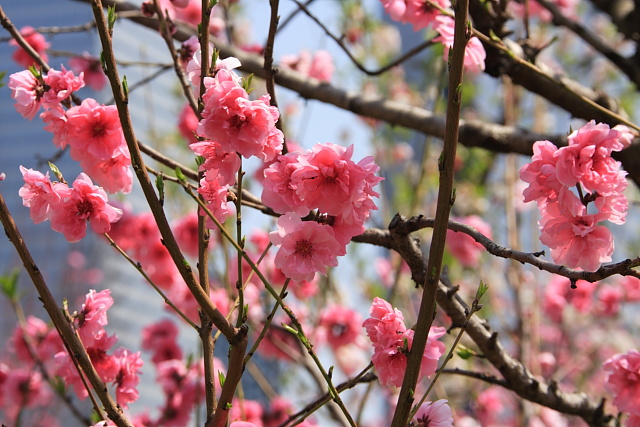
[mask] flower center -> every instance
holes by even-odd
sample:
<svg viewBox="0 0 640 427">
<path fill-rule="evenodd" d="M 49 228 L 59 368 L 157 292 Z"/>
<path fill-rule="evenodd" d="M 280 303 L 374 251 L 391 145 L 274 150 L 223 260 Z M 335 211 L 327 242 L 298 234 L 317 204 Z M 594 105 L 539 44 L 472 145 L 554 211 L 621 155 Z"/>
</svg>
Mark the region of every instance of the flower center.
<svg viewBox="0 0 640 427">
<path fill-rule="evenodd" d="M 310 258 L 312 253 L 312 250 L 313 246 L 308 240 L 304 239 L 303 240 L 297 241 L 296 244 L 295 251 L 294 253 L 299 255 L 303 257 L 304 258 Z"/>
</svg>

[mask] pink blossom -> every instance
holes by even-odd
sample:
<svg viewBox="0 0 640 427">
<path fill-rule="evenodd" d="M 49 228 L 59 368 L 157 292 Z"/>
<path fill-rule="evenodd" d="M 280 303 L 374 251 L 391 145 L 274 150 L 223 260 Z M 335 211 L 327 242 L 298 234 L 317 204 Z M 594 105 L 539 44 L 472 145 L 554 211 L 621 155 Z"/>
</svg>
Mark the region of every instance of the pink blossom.
<svg viewBox="0 0 640 427">
<path fill-rule="evenodd" d="M 408 22 L 412 24 L 414 31 L 418 31 L 431 25 L 441 16 L 439 10 L 432 6 L 426 0 L 406 0 L 406 11 L 403 17 L 403 22 Z M 437 3 L 441 8 L 446 9 L 451 7 L 449 0 L 437 0 L 433 3 Z"/>
<path fill-rule="evenodd" d="M 114 356 L 118 362 L 119 366 L 119 371 L 116 376 L 115 380 L 116 386 L 116 400 L 119 405 L 126 409 L 129 403 L 135 402 L 138 398 L 139 394 L 136 388 L 139 382 L 140 369 L 144 365 L 139 352 L 132 353 L 126 349 L 121 347 L 114 352 Z"/>
<path fill-rule="evenodd" d="M 448 249 L 461 264 L 467 267 L 477 267 L 481 254 L 485 251 L 485 247 L 476 241 L 470 236 L 461 232 L 456 232 L 451 230 L 447 230 L 446 244 Z M 492 238 L 491 226 L 480 217 L 476 215 L 472 215 L 462 218 L 456 218 L 455 220 L 464 224 L 472 227 L 488 238 Z"/>
<path fill-rule="evenodd" d="M 11 344 L 16 355 L 23 363 L 34 363 L 33 353 L 34 351 L 38 360 L 46 364 L 51 360 L 56 353 L 65 350 L 62 341 L 56 329 L 50 327 L 42 320 L 33 316 L 28 316 L 25 325 L 16 327 L 11 338 Z"/>
<path fill-rule="evenodd" d="M 360 314 L 353 310 L 339 305 L 330 305 L 321 312 L 318 326 L 322 334 L 323 338 L 333 349 L 356 342 L 357 339 L 360 335 L 360 331 L 362 320 Z"/>
<path fill-rule="evenodd" d="M 399 21 L 403 20 L 407 7 L 405 0 L 381 0 L 386 13 L 390 15 L 391 19 L 395 21 Z"/>
<path fill-rule="evenodd" d="M 625 300 L 629 302 L 633 302 L 640 301 L 640 279 L 632 276 L 625 276 L 620 279 L 619 284 L 624 290 Z"/>
<path fill-rule="evenodd" d="M 223 149 L 221 144 L 211 141 L 198 141 L 191 144 L 189 148 L 193 150 L 198 155 L 204 157 L 205 161 L 198 169 L 212 175 L 216 175 L 220 185 L 234 185 L 236 181 L 236 176 L 241 164 L 241 159 L 236 152 L 229 152 Z"/>
<path fill-rule="evenodd" d="M 4 405 L 6 409 L 6 413 L 9 418 L 13 418 L 17 416 L 20 411 L 26 408 L 32 408 L 38 406 L 46 406 L 51 399 L 51 395 L 40 373 L 32 369 L 18 368 L 9 370 L 3 384 L 3 394 L 5 398 Z"/>
<path fill-rule="evenodd" d="M 618 314 L 620 310 L 620 304 L 624 297 L 623 290 L 618 287 L 610 285 L 603 285 L 598 291 L 597 297 L 598 303 L 597 309 L 598 313 L 604 316 L 614 316 Z"/>
<path fill-rule="evenodd" d="M 0 172 L 0 181 L 2 181 L 6 179 L 6 175 L 3 171 L 1 174 Z"/>
<path fill-rule="evenodd" d="M 47 110 L 40 114 L 40 117 L 46 125 L 44 129 L 53 134 L 53 142 L 55 146 L 61 149 L 67 147 L 67 121 L 66 110 L 59 105 L 57 105 Z"/>
<path fill-rule="evenodd" d="M 220 69 L 214 78 L 207 78 L 204 83 L 207 88 L 204 97 L 205 106 L 198 129 L 198 134 L 221 144 L 223 150 L 230 152 L 238 152 L 246 158 L 257 156 L 265 160 L 270 160 L 282 150 L 283 134 L 274 126 L 280 116 L 277 108 L 269 106 L 269 97 L 266 95 L 254 101 L 249 100 L 247 92 L 238 84 L 232 72 Z"/>
<path fill-rule="evenodd" d="M 229 416 L 230 421 L 235 422 L 245 421 L 247 425 L 262 426 L 262 421 L 263 409 L 259 402 L 246 399 L 240 399 L 233 402 Z"/>
<path fill-rule="evenodd" d="M 306 76 L 317 79 L 322 82 L 329 82 L 333 74 L 335 68 L 330 53 L 324 50 L 319 50 L 315 52 L 313 57 L 309 51 L 305 49 L 297 56 L 292 55 L 283 57 L 280 62 L 280 65 L 286 68 L 292 69 Z"/>
<path fill-rule="evenodd" d="M 96 183 L 109 193 L 119 193 L 127 194 L 131 192 L 133 184 L 133 179 L 131 165 L 131 160 L 128 148 L 125 146 L 121 146 L 115 149 L 115 150 L 110 158 L 102 159 L 98 159 L 91 157 L 85 157 L 80 161 L 80 165 L 85 172 L 94 178 Z"/>
<path fill-rule="evenodd" d="M 220 184 L 215 173 L 206 173 L 204 178 L 200 182 L 200 186 L 197 191 L 202 195 L 207 205 L 207 207 L 218 221 L 223 223 L 229 213 L 229 209 L 227 201 L 228 190 L 226 186 Z M 211 219 L 207 215 L 206 222 L 208 228 L 213 229 L 217 228 Z M 206 215 L 203 211 L 201 214 Z"/>
<path fill-rule="evenodd" d="M 316 273 L 326 274 L 327 267 L 335 267 L 338 263 L 336 257 L 346 254 L 345 247 L 337 241 L 330 226 L 310 221 L 303 222 L 297 214 L 289 213 L 280 217 L 277 222 L 278 230 L 269 234 L 271 242 L 279 248 L 275 258 L 275 266 L 281 269 L 285 276 L 297 281 L 311 281 Z"/>
<path fill-rule="evenodd" d="M 91 56 L 88 52 L 83 52 L 82 56 L 75 56 L 69 59 L 69 64 L 73 71 L 79 74 L 83 72 L 85 83 L 95 91 L 99 91 L 103 89 L 107 82 L 107 79 L 104 73 L 99 59 Z"/>
<path fill-rule="evenodd" d="M 50 45 L 42 34 L 38 33 L 32 26 L 25 26 L 21 28 L 20 33 L 28 44 L 38 53 L 44 62 L 48 62 L 48 57 L 45 51 L 50 47 Z M 22 47 L 18 47 L 18 49 L 13 53 L 12 58 L 16 63 L 26 68 L 32 65 L 38 65 Z M 13 39 L 8 42 L 12 46 L 19 46 L 16 40 Z"/>
<path fill-rule="evenodd" d="M 261 196 L 263 203 L 279 213 L 293 212 L 301 216 L 305 216 L 310 212 L 311 208 L 304 203 L 297 192 L 297 184 L 292 181 L 292 175 L 301 165 L 299 161 L 303 155 L 294 152 L 290 152 L 285 155 L 279 156 L 278 159 L 265 169 L 264 174 L 263 191 Z"/>
<path fill-rule="evenodd" d="M 305 205 L 312 208 L 318 208 L 320 212 L 333 216 L 342 216 L 344 223 L 362 225 L 367 218 L 371 209 L 377 209 L 372 198 L 380 196 L 372 188 L 383 179 L 375 176 L 379 168 L 369 156 L 356 164 L 351 159 L 354 147 L 345 148 L 331 143 L 315 145 L 307 156 L 299 157 L 300 164 L 291 175 L 292 184 L 296 189 L 298 195 Z"/>
<path fill-rule="evenodd" d="M 173 223 L 173 231 L 177 241 L 182 251 L 186 254 L 195 258 L 198 258 L 198 246 L 199 242 L 198 227 L 198 214 L 195 212 L 189 212 L 181 218 Z M 214 237 L 209 240 L 210 248 L 215 241 Z"/>
<path fill-rule="evenodd" d="M 14 105 L 17 111 L 25 118 L 29 120 L 33 119 L 39 110 L 42 103 L 42 99 L 45 89 L 42 81 L 35 77 L 29 69 L 10 75 L 8 85 L 12 92 L 11 96 L 15 101 Z"/>
<path fill-rule="evenodd" d="M 86 98 L 80 106 L 74 106 L 67 111 L 67 125 L 66 129 L 68 142 L 71 148 L 70 154 L 74 160 L 80 161 L 90 156 L 97 160 L 103 160 L 111 158 L 117 149 L 126 145 L 116 106 L 105 106 L 90 98 Z"/>
<path fill-rule="evenodd" d="M 476 37 L 471 37 L 468 41 L 465 50 L 463 66 L 468 72 L 475 73 L 483 71 L 485 67 L 486 52 L 480 40 Z M 453 18 L 443 15 L 440 15 L 435 18 L 435 29 L 441 35 L 433 40 L 442 43 L 444 47 L 444 59 L 448 60 L 450 50 L 453 46 L 454 38 L 454 29 L 455 23 Z M 413 1 L 423 2 L 425 0 L 410 0 Z"/>
<path fill-rule="evenodd" d="M 72 71 L 65 70 L 67 69 L 62 65 L 62 70 L 58 71 L 54 69 L 50 69 L 47 74 L 43 77 L 44 83 L 48 86 L 48 90 L 44 94 L 42 101 L 44 107 L 49 108 L 56 105 L 70 97 L 72 93 L 84 87 L 84 76 L 82 72 L 76 77 Z"/>
<path fill-rule="evenodd" d="M 362 323 L 374 347 L 374 353 L 372 360 L 378 374 L 379 381 L 382 385 L 400 387 L 405 373 L 407 361 L 407 355 L 412 346 L 414 331 L 405 327 L 401 311 L 392 308 L 390 304 L 382 299 L 375 297 L 370 311 L 371 317 Z M 446 333 L 445 327 L 431 327 L 421 363 L 419 380 L 434 373 L 437 368 L 439 359 L 445 351 L 445 344 L 436 340 Z"/>
<path fill-rule="evenodd" d="M 109 232 L 112 223 L 118 221 L 122 214 L 121 210 L 109 205 L 107 196 L 103 189 L 94 185 L 90 178 L 82 172 L 73 183 L 73 189 L 65 195 L 64 200 L 55 205 L 51 218 L 51 225 L 53 230 L 63 233 L 68 242 L 76 242 L 82 239 L 86 234 L 87 221 L 95 232 L 101 234 Z"/>
<path fill-rule="evenodd" d="M 23 201 L 23 205 L 30 208 L 30 216 L 34 223 L 40 223 L 50 218 L 52 214 L 52 208 L 59 205 L 63 197 L 67 197 L 70 192 L 69 188 L 64 184 L 58 183 L 51 183 L 48 174 L 44 175 L 41 172 L 19 166 L 25 183 L 18 192 Z"/>
<path fill-rule="evenodd" d="M 624 354 L 620 354 L 616 355 L 604 362 L 603 367 L 604 371 L 610 372 L 605 384 L 605 389 L 615 396 L 613 402 L 620 412 L 626 412 L 638 415 L 640 406 L 640 351 L 632 350 Z"/>
<path fill-rule="evenodd" d="M 114 302 L 109 289 L 98 292 L 92 290 L 86 295 L 84 303 L 81 310 L 76 317 L 75 322 L 79 334 L 85 347 L 92 347 L 95 341 L 102 338 L 106 333 L 103 327 L 108 324 L 107 310 L 112 306 Z"/>
<path fill-rule="evenodd" d="M 416 427 L 420 426 L 427 427 L 453 427 L 453 418 L 451 409 L 445 399 L 442 399 L 434 402 L 425 402 L 420 407 L 414 418 Z"/>
<path fill-rule="evenodd" d="M 525 182 L 529 183 L 529 187 L 523 191 L 525 203 L 534 200 L 540 201 L 546 199 L 550 201 L 555 201 L 562 185 L 558 180 L 556 176 L 556 166 L 557 160 L 554 154 L 558 149 L 555 145 L 548 141 L 536 141 L 533 146 L 533 153 L 532 162 L 525 165 L 520 169 L 520 178 Z"/>
<path fill-rule="evenodd" d="M 619 172 L 620 164 L 611 157 L 611 152 L 623 150 L 626 143 L 626 135 L 616 130 L 610 129 L 608 125 L 591 121 L 578 130 L 568 136 L 569 143 L 568 147 L 563 147 L 554 154 L 557 159 L 557 178 L 563 185 L 572 186 L 579 182 L 586 190 L 605 195 L 609 193 L 625 175 Z"/>
<path fill-rule="evenodd" d="M 585 214 L 566 217 L 551 217 L 544 221 L 540 241 L 551 249 L 551 254 L 554 262 L 565 265 L 571 268 L 578 268 L 588 271 L 596 271 L 602 263 L 611 261 L 611 255 L 614 249 L 613 236 L 607 227 L 597 224 L 598 216 Z"/>
<path fill-rule="evenodd" d="M 152 361 L 155 364 L 168 360 L 177 359 L 182 359 L 182 351 L 176 341 L 178 333 L 178 329 L 174 322 L 168 319 L 166 319 L 145 327 L 142 332 L 142 349 L 153 352 Z"/>
</svg>

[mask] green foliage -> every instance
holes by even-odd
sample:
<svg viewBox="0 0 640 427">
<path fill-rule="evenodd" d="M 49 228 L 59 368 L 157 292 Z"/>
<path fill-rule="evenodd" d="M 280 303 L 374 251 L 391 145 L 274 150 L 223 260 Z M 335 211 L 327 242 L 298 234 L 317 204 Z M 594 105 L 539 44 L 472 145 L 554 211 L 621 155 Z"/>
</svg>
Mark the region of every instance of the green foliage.
<svg viewBox="0 0 640 427">
<path fill-rule="evenodd" d="M 19 268 L 15 268 L 12 272 L 6 275 L 0 276 L 0 289 L 5 296 L 12 301 L 17 299 L 18 293 L 17 291 L 18 289 Z"/>
</svg>

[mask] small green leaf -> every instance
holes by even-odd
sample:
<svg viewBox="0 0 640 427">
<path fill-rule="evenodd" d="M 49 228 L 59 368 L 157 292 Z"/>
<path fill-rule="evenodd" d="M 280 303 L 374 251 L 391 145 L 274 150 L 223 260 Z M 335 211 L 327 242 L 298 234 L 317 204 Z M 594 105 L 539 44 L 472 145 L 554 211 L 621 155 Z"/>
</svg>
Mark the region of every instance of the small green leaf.
<svg viewBox="0 0 640 427">
<path fill-rule="evenodd" d="M 196 160 L 196 165 L 199 167 L 204 163 L 206 159 L 202 156 L 196 156 L 195 162 Z"/>
<path fill-rule="evenodd" d="M 219 58 L 219 51 L 218 49 L 214 49 L 212 53 L 211 64 L 211 68 L 215 70 L 215 66 Z"/>
<path fill-rule="evenodd" d="M 51 170 L 54 174 L 59 182 L 66 183 L 62 174 L 56 165 L 51 162 L 48 162 L 48 164 Z"/>
<path fill-rule="evenodd" d="M 179 181 L 184 184 L 188 183 L 187 182 L 187 179 L 179 167 L 176 167 L 175 170 L 176 176 Z"/>
<path fill-rule="evenodd" d="M 159 200 L 162 206 L 163 204 L 164 206 L 164 195 L 165 197 L 164 188 L 164 183 L 163 174 L 161 173 L 157 175 L 156 180 L 156 186 L 158 190 L 159 194 Z"/>
<path fill-rule="evenodd" d="M 218 373 L 218 378 L 220 386 L 224 386 L 226 378 L 223 372 L 219 370 Z"/>
<path fill-rule="evenodd" d="M 0 288 L 2 292 L 6 296 L 11 300 L 15 300 L 17 298 L 18 280 L 20 269 L 16 268 L 9 274 L 4 276 L 0 276 Z"/>
<path fill-rule="evenodd" d="M 125 100 L 128 99 L 128 84 L 127 80 L 126 75 L 124 75 L 122 81 L 122 85 L 123 93 Z"/>
<path fill-rule="evenodd" d="M 458 344 L 457 355 L 464 360 L 468 360 L 473 357 L 475 356 L 475 352 L 468 348 L 460 344 Z"/>
<path fill-rule="evenodd" d="M 1 73 L 0 71 L 0 88 L 4 86 L 6 85 L 2 82 L 2 81 L 6 75 L 7 72 L 6 71 L 2 71 Z"/>
<path fill-rule="evenodd" d="M 242 79 L 242 86 L 249 95 L 251 93 L 253 89 L 251 87 L 254 74 L 252 73 L 247 77 Z"/>
<path fill-rule="evenodd" d="M 212 9 L 216 4 L 217 6 L 218 0 L 210 0 L 209 3 L 209 9 Z"/>
<path fill-rule="evenodd" d="M 475 300 L 476 299 L 478 302 L 482 297 L 487 291 L 489 287 L 482 281 L 481 280 L 476 294 Z"/>
<path fill-rule="evenodd" d="M 115 23 L 117 16 L 116 12 L 115 11 L 115 5 L 113 6 L 109 6 L 108 9 L 108 19 L 107 17 L 108 23 L 108 29 L 110 34 L 112 34 Z"/>
</svg>

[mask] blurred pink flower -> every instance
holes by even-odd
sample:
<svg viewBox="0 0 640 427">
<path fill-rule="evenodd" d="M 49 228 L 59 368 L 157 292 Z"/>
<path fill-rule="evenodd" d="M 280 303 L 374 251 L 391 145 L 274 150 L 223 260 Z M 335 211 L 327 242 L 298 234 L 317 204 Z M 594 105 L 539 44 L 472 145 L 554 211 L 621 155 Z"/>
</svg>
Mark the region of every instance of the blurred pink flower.
<svg viewBox="0 0 640 427">
<path fill-rule="evenodd" d="M 334 350 L 342 346 L 355 343 L 360 334 L 362 320 L 360 314 L 353 310 L 343 306 L 337 305 L 330 305 L 321 312 L 319 320 L 318 327 L 324 341 L 328 343 Z"/>
<path fill-rule="evenodd" d="M 95 91 L 99 91 L 103 89 L 107 82 L 107 78 L 102 69 L 102 67 L 99 59 L 91 56 L 88 52 L 83 52 L 82 56 L 75 56 L 69 59 L 69 64 L 73 71 L 77 73 L 83 73 L 85 83 Z"/>
<path fill-rule="evenodd" d="M 449 250 L 460 263 L 467 267 L 477 267 L 481 254 L 486 251 L 485 247 L 476 241 L 470 236 L 461 232 L 456 232 L 451 230 L 447 230 L 446 245 Z M 454 220 L 474 228 L 482 234 L 491 239 L 492 235 L 490 225 L 477 215 L 472 215 L 461 218 L 453 218 Z"/>
<path fill-rule="evenodd" d="M 38 53 L 44 62 L 48 62 L 48 58 L 46 51 L 50 46 L 43 35 L 39 33 L 31 26 L 25 26 L 20 29 L 20 33 L 28 44 Z M 32 65 L 37 65 L 35 61 L 31 57 L 22 47 L 18 47 L 18 49 L 13 53 L 12 57 L 15 62 L 25 68 L 27 68 Z M 12 46 L 19 46 L 16 40 L 13 39 L 8 42 Z"/>
<path fill-rule="evenodd" d="M 616 355 L 604 362 L 603 369 L 610 373 L 605 383 L 605 389 L 615 396 L 613 402 L 620 412 L 627 412 L 631 414 L 640 415 L 640 351 L 632 350 L 624 354 L 620 354 Z"/>
</svg>

